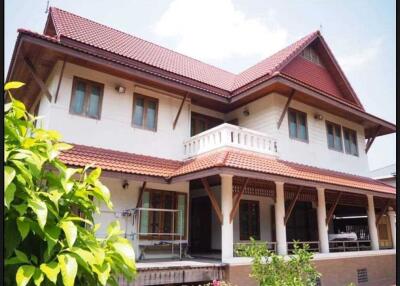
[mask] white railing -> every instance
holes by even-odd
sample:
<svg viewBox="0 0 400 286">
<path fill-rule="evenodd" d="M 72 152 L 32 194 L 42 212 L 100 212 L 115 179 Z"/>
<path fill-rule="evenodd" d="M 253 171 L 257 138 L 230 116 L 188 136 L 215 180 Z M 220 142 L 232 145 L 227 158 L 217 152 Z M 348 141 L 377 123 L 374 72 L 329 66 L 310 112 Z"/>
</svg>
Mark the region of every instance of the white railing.
<svg viewBox="0 0 400 286">
<path fill-rule="evenodd" d="M 188 158 L 222 147 L 234 147 L 249 151 L 259 152 L 264 154 L 277 155 L 277 140 L 263 133 L 249 129 L 225 123 L 205 131 L 194 136 L 184 142 L 184 153 L 187 159 Z"/>
</svg>

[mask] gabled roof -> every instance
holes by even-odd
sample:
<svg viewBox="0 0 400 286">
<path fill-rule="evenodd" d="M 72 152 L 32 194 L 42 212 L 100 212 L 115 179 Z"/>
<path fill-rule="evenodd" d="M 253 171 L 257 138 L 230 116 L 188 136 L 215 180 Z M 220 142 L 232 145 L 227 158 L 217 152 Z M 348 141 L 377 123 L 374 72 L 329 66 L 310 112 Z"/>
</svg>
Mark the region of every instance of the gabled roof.
<svg viewBox="0 0 400 286">
<path fill-rule="evenodd" d="M 54 7 L 51 6 L 48 19 L 44 33 L 55 37 L 61 42 L 65 39 L 72 40 L 140 62 L 187 78 L 219 89 L 226 92 L 219 94 L 225 97 L 234 97 L 237 93 L 277 74 L 282 73 L 324 92 L 344 100 L 363 110 L 362 106 L 326 44 L 319 31 L 313 32 L 255 65 L 238 74 L 229 72 L 139 38 Z M 322 70 L 314 69 L 313 73 L 308 73 L 313 63 L 307 65 L 297 64 L 294 69 L 284 70 L 285 66 L 294 60 L 305 47 L 316 42 L 320 43 L 320 52 L 325 54 L 325 60 L 330 69 Z M 335 80 L 341 84 L 339 89 L 332 83 L 331 72 L 336 75 Z M 341 94 L 346 93 L 345 99 Z"/>
<path fill-rule="evenodd" d="M 178 161 L 117 151 L 95 147 L 74 144 L 73 148 L 61 154 L 60 159 L 66 164 L 73 166 L 83 167 L 90 164 L 94 164 L 99 167 L 107 171 L 119 172 L 129 174 L 152 176 L 164 178 L 167 183 L 169 179 L 210 169 L 224 167 L 250 171 L 267 174 L 280 176 L 314 182 L 334 185 L 395 195 L 396 191 L 393 187 L 373 179 L 300 164 L 283 160 L 279 160 L 249 152 L 241 151 L 232 148 L 205 154 L 189 161 Z"/>
</svg>

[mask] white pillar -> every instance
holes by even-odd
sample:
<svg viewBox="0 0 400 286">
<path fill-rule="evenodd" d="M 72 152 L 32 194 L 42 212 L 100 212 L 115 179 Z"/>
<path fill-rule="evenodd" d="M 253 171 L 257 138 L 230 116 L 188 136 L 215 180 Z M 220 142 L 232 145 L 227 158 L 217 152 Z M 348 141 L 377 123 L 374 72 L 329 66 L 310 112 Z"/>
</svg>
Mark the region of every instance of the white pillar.
<svg viewBox="0 0 400 286">
<path fill-rule="evenodd" d="M 233 258 L 233 223 L 230 223 L 230 213 L 232 209 L 232 205 L 233 187 L 232 181 L 233 175 L 221 174 L 221 210 L 223 218 L 223 223 L 221 227 L 221 250 L 222 262 L 224 262 L 232 258 Z"/>
<path fill-rule="evenodd" d="M 285 210 L 284 193 L 284 183 L 282 182 L 275 182 L 276 187 L 276 191 L 275 214 L 275 223 L 276 233 L 277 251 L 279 255 L 287 255 L 287 250 L 286 231 L 286 227 L 284 223 Z"/>
<path fill-rule="evenodd" d="M 326 214 L 325 193 L 325 189 L 323 188 L 317 188 L 318 200 L 317 212 L 318 226 L 319 239 L 320 247 L 320 252 L 323 253 L 329 253 L 329 248 L 328 231 L 328 227 L 326 223 Z"/>
<path fill-rule="evenodd" d="M 372 250 L 379 250 L 379 242 L 376 224 L 376 220 L 374 203 L 373 196 L 371 195 L 367 195 L 368 203 L 368 223 Z"/>
<path fill-rule="evenodd" d="M 396 213 L 390 206 L 389 208 L 388 215 L 390 224 L 392 240 L 393 249 L 396 249 Z"/>
</svg>

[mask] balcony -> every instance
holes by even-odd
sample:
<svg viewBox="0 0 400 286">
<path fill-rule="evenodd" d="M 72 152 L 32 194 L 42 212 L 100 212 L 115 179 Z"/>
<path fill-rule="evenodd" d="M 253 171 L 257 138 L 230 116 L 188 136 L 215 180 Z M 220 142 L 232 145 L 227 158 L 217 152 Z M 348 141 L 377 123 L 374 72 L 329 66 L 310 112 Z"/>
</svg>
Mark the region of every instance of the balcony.
<svg viewBox="0 0 400 286">
<path fill-rule="evenodd" d="M 263 133 L 249 129 L 225 123 L 205 131 L 194 136 L 184 142 L 184 152 L 185 158 L 190 158 L 223 147 L 233 147 L 248 151 L 251 151 L 274 156 L 278 156 L 277 149 L 277 140 Z"/>
</svg>

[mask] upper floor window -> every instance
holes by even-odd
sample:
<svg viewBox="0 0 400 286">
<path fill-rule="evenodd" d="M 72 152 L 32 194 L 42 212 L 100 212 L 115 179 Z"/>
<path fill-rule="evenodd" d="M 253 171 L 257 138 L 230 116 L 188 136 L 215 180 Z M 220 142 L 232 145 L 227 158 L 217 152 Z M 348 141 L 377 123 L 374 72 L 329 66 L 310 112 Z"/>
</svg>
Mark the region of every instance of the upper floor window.
<svg viewBox="0 0 400 286">
<path fill-rule="evenodd" d="M 156 131 L 157 127 L 158 100 L 158 99 L 145 96 L 137 94 L 134 95 L 133 120 L 132 118 L 134 127 L 139 127 L 150 130 Z"/>
<path fill-rule="evenodd" d="M 327 131 L 328 147 L 331 149 L 339 151 L 343 151 L 342 141 L 341 126 L 327 121 L 326 124 Z"/>
<path fill-rule="evenodd" d="M 260 218 L 259 201 L 241 200 L 239 206 L 239 213 L 240 235 L 240 240 L 249 240 L 251 236 L 255 240 L 260 240 Z"/>
<path fill-rule="evenodd" d="M 352 155 L 358 156 L 357 138 L 356 131 L 343 127 L 344 143 L 345 148 L 345 152 Z"/>
<path fill-rule="evenodd" d="M 309 47 L 307 47 L 301 52 L 301 56 L 310 61 L 316 64 L 321 65 L 321 62 L 318 55 L 313 48 Z"/>
<path fill-rule="evenodd" d="M 289 128 L 289 132 L 290 138 L 299 139 L 304 141 L 308 141 L 307 120 L 307 114 L 303 112 L 293 109 L 290 108 L 288 111 Z"/>
<path fill-rule="evenodd" d="M 191 136 L 193 136 L 197 134 L 217 126 L 223 123 L 223 120 L 216 118 L 197 113 L 193 112 L 191 114 Z"/>
<path fill-rule="evenodd" d="M 104 85 L 103 84 L 80 78 L 74 76 L 70 108 L 70 113 L 80 115 L 91 118 L 100 119 L 101 108 L 102 104 L 103 94 Z"/>
</svg>

